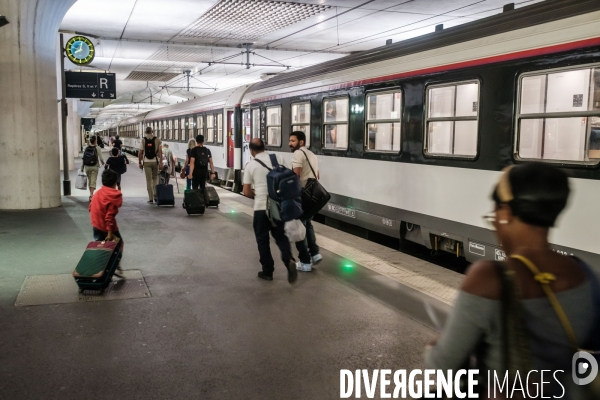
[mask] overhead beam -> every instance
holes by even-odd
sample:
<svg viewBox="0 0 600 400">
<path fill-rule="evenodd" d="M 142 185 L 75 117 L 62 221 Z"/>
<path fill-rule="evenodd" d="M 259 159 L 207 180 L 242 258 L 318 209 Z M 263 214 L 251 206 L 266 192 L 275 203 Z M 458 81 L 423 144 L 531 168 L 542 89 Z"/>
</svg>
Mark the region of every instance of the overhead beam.
<svg viewBox="0 0 600 400">
<path fill-rule="evenodd" d="M 231 49 L 242 48 L 238 45 L 208 44 L 201 44 L 188 42 L 168 41 L 137 39 L 133 39 L 99 36 L 83 32 L 70 31 L 66 30 L 59 30 L 59 33 L 75 34 L 92 37 L 100 40 L 139 43 L 173 45 L 188 46 L 198 48 L 227 48 Z M 254 50 L 280 51 L 287 52 L 304 52 L 311 51 L 313 50 L 302 49 L 280 48 L 267 48 L 264 46 L 253 46 Z M 325 51 L 319 51 L 314 53 L 339 54 L 344 55 L 351 54 L 348 52 L 334 51 L 329 50 Z"/>
</svg>

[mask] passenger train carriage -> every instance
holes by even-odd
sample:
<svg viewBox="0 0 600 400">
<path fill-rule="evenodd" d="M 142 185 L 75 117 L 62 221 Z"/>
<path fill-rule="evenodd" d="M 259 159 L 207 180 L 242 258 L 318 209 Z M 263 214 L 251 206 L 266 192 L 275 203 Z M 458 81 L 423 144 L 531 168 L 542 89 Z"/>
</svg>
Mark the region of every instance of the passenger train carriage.
<svg viewBox="0 0 600 400">
<path fill-rule="evenodd" d="M 263 137 L 269 152 L 280 152 L 289 160 L 288 138 L 292 129 L 306 131 L 310 148 L 318 155 L 322 184 L 332 193 L 332 200 L 320 214 L 397 238 L 415 242 L 436 250 L 450 251 L 471 261 L 482 258 L 501 260 L 505 255 L 480 216 L 491 210 L 490 192 L 504 167 L 526 161 L 548 162 L 560 166 L 572 177 L 573 197 L 550 238 L 557 252 L 577 255 L 600 269 L 600 221 L 595 205 L 600 198 L 600 1 L 549 0 L 534 5 L 271 78 L 264 82 L 208 95 L 200 99 L 156 110 L 128 121 L 139 127 L 134 140 L 139 140 L 143 126 L 150 125 L 171 145 L 178 157 L 184 158 L 187 136 L 203 131 L 215 159 L 215 165 L 239 186 L 243 166 L 251 159 L 246 145 L 252 137 Z"/>
</svg>

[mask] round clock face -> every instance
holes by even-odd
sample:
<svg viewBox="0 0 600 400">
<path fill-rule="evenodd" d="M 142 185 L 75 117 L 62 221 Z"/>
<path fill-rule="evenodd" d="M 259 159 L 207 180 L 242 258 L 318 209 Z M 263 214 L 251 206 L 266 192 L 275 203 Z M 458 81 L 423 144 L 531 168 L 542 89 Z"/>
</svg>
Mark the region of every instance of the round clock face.
<svg viewBox="0 0 600 400">
<path fill-rule="evenodd" d="M 87 38 L 82 36 L 75 36 L 70 39 L 66 44 L 65 48 L 66 54 L 70 61 L 75 64 L 80 65 L 85 65 L 91 63 L 94 58 L 95 52 L 94 46 L 92 42 Z"/>
</svg>

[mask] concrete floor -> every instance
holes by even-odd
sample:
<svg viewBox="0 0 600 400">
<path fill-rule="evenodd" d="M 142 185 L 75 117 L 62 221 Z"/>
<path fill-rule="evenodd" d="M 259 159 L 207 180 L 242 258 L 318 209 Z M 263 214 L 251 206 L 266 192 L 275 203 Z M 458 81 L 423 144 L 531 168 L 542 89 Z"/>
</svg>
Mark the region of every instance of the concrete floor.
<svg viewBox="0 0 600 400">
<path fill-rule="evenodd" d="M 269 283 L 255 277 L 260 267 L 250 216 L 224 206 L 208 210 L 203 217 L 188 217 L 178 201 L 175 209 L 147 205 L 144 176 L 132 165 L 123 178 L 124 204 L 117 219 L 126 244 L 122 268 L 142 270 L 152 294 L 152 298 L 26 307 L 13 306 L 25 275 L 71 273 L 91 236 L 86 192 L 73 189 L 73 196 L 63 198 L 63 207 L 58 209 L 0 213 L 0 399 L 174 399 L 337 399 L 340 392 L 340 369 L 421 369 L 423 348 L 437 334 L 414 309 L 415 296 L 390 279 L 358 265 L 346 270 L 343 257 L 323 249 L 324 260 L 312 273 L 300 273 L 297 285 L 288 285 L 282 262 L 276 263 L 275 280 Z M 272 245 L 275 260 L 280 257 L 276 246 Z M 239 198 L 243 204 L 252 205 L 248 199 Z"/>
</svg>

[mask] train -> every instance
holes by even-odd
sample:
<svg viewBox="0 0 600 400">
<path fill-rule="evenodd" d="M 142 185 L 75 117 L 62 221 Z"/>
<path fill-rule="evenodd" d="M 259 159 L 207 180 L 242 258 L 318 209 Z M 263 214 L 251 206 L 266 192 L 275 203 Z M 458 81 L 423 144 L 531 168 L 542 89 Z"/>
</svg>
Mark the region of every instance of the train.
<svg viewBox="0 0 600 400">
<path fill-rule="evenodd" d="M 251 161 L 248 145 L 251 138 L 262 137 L 269 152 L 281 153 L 288 161 L 292 157 L 287 144 L 290 132 L 300 129 L 307 134 L 307 145 L 318 157 L 322 184 L 333 196 L 320 214 L 327 218 L 428 247 L 436 251 L 447 251 L 471 261 L 482 259 L 504 260 L 505 253 L 481 217 L 493 209 L 490 195 L 503 167 L 530 161 L 552 163 L 569 173 L 573 194 L 567 209 L 550 235 L 551 242 L 556 252 L 580 257 L 600 270 L 600 217 L 594 217 L 595 203 L 600 196 L 600 3 L 596 1 L 549 0 L 465 24 L 291 72 L 282 73 L 267 80 L 219 92 L 145 113 L 119 122 L 98 134 L 107 136 L 119 133 L 127 150 L 137 152 L 144 128 L 150 125 L 179 158 L 184 159 L 188 139 L 202 132 L 224 186 L 239 192 L 244 166 Z"/>
</svg>

